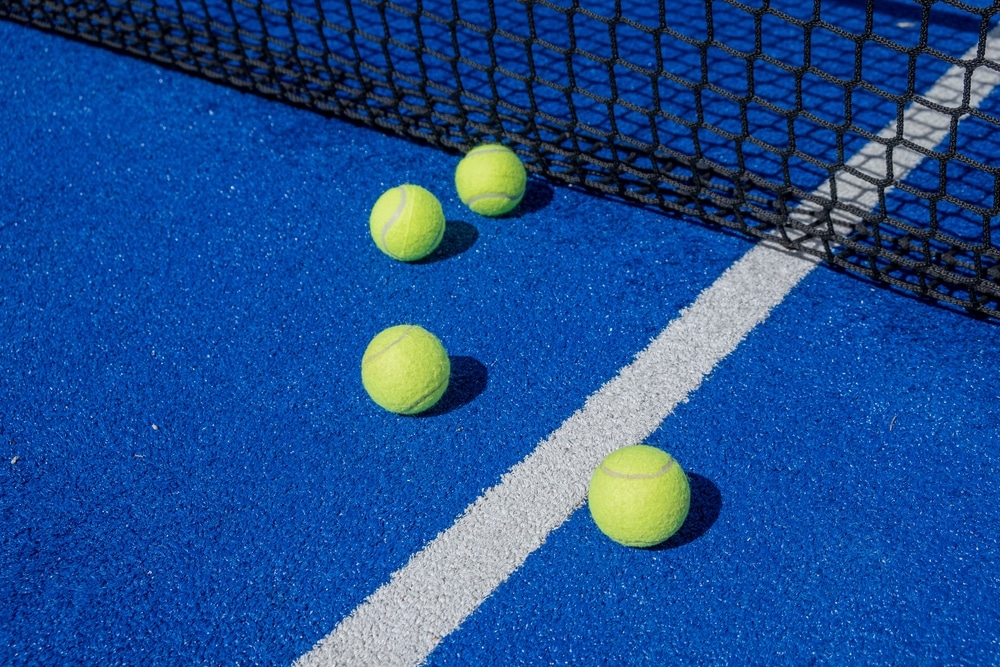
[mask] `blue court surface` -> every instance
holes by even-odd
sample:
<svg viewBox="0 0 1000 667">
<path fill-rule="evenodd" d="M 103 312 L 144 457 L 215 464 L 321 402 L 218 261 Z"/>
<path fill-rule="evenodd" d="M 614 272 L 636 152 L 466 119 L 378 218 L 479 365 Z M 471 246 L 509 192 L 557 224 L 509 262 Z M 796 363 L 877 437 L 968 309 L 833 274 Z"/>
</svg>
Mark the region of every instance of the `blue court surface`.
<svg viewBox="0 0 1000 667">
<path fill-rule="evenodd" d="M 309 652 L 579 410 L 754 246 L 752 241 L 702 224 L 533 177 L 518 212 L 495 220 L 474 215 L 454 193 L 453 174 L 460 156 L 237 91 L 118 54 L 8 23 L 0 25 L 0 665 L 291 665 Z M 621 547 L 599 533 L 585 507 L 574 512 L 425 655 L 429 665 L 1000 665 L 1000 326 L 821 266 L 810 272 L 651 432 L 645 440 L 672 453 L 690 475 L 692 512 L 678 536 L 652 550 Z M 360 358 L 372 335 L 400 322 L 421 324 L 441 338 L 452 360 L 452 384 L 439 406 L 416 418 L 393 415 L 372 404 L 360 383 Z M 441 198 L 449 226 L 442 246 L 426 260 L 406 265 L 380 254 L 368 234 L 368 211 L 383 190 L 406 182 L 422 184 Z M 981 172 L 955 175 L 957 196 L 992 198 L 996 184 Z M 898 113 L 873 98 L 863 121 L 876 133 Z M 990 137 L 972 121 L 962 128 L 972 154 Z M 928 165 L 911 172 L 912 183 L 934 183 L 939 174 Z M 918 86 L 930 86 L 946 67 L 933 65 Z M 1000 93 L 992 93 L 982 107 L 1000 115 Z M 435 599 L 403 601 L 433 614 Z M 913 206 L 902 192 L 886 206 Z M 973 44 L 947 41 L 956 55 Z"/>
</svg>

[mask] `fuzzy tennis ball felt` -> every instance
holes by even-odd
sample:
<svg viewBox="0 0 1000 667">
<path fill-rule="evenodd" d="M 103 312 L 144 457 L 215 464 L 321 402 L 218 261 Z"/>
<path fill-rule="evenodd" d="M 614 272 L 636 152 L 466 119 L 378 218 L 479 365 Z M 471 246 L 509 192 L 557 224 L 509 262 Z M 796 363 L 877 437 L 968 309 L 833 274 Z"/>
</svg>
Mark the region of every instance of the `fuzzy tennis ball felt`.
<svg viewBox="0 0 1000 667">
<path fill-rule="evenodd" d="M 369 222 L 371 235 L 378 248 L 394 259 L 407 262 L 422 259 L 435 250 L 441 242 L 445 231 L 445 217 L 440 202 L 431 192 L 417 185 L 406 184 L 391 189 L 382 194 L 372 208 Z"/>
<path fill-rule="evenodd" d="M 446 351 L 439 339 L 427 330 L 417 325 L 399 325 L 383 330 L 371 340 L 362 358 L 361 371 L 363 385 L 369 395 L 378 405 L 391 412 L 407 415 L 417 414 L 435 406 L 447 388 L 450 376 L 450 361 Z"/>
<path fill-rule="evenodd" d="M 662 543 L 678 531 L 686 519 L 690 505 L 690 489 L 687 477 L 681 467 L 671 455 L 655 447 L 641 444 L 622 448 L 608 455 L 593 473 L 588 490 L 588 506 L 593 519 L 600 530 L 615 542 L 632 547 L 648 547 Z"/>
<path fill-rule="evenodd" d="M 483 216 L 500 216 L 514 209 L 521 201 L 525 191 L 527 176 L 523 165 L 517 155 L 511 149 L 499 144 L 484 144 L 472 149 L 458 164 L 455 174 L 456 189 L 462 201 L 473 211 Z"/>
</svg>

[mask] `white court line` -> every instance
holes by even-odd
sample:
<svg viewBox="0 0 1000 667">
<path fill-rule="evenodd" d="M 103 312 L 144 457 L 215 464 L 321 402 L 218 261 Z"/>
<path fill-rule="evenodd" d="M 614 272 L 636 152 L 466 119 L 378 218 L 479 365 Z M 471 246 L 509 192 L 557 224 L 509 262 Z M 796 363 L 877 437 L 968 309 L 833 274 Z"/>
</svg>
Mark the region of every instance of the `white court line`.
<svg viewBox="0 0 1000 667">
<path fill-rule="evenodd" d="M 452 526 L 438 535 L 297 662 L 295 667 L 360 666 L 409 666 L 422 664 L 444 636 L 452 632 L 545 541 L 546 537 L 584 503 L 588 478 L 605 455 L 618 448 L 645 440 L 662 422 L 747 335 L 819 262 L 810 256 L 790 253 L 765 242 L 757 245 L 720 276 L 628 366 L 587 400 L 586 404 L 472 504 Z M 915 144 L 933 149 L 951 130 L 951 118 L 917 102 L 905 111 L 902 136 Z M 964 68 L 952 67 L 923 98 L 952 109 L 961 108 L 966 89 Z M 867 209 L 877 204 L 877 186 L 851 173 L 835 175 L 838 199 Z M 886 146 L 872 141 L 847 163 L 876 180 L 885 177 Z M 968 108 L 976 108 L 1000 81 L 997 72 L 979 67 L 970 79 Z M 893 150 L 893 180 L 902 180 L 925 157 L 913 149 L 898 147 Z M 987 59 L 1000 62 L 1000 28 L 991 31 L 985 51 Z M 897 137 L 895 121 L 878 135 L 884 138 Z M 845 213 L 836 219 L 847 227 L 858 217 Z M 828 181 L 815 192 L 828 197 L 834 185 Z M 975 47 L 963 56 L 966 61 L 978 56 Z"/>
</svg>

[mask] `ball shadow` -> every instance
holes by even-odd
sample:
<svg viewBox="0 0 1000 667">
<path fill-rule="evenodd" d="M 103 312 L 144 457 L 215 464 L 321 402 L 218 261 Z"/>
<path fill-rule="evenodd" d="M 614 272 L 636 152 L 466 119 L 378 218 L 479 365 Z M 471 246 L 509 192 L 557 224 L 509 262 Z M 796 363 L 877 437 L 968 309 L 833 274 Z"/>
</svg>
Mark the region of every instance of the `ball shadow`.
<svg viewBox="0 0 1000 667">
<path fill-rule="evenodd" d="M 437 416 L 451 412 L 464 406 L 471 402 L 485 390 L 488 383 L 488 371 L 482 363 L 472 357 L 462 356 L 450 357 L 451 371 L 448 388 L 438 403 L 430 409 L 416 416 L 421 417 L 430 417 Z"/>
<path fill-rule="evenodd" d="M 431 254 L 424 258 L 410 263 L 418 265 L 436 263 L 456 256 L 465 252 L 475 244 L 478 239 L 479 233 L 476 227 L 463 221 L 454 221 L 450 220 L 446 222 L 445 232 L 439 245 Z"/>
<path fill-rule="evenodd" d="M 688 473 L 688 478 L 691 490 L 691 503 L 688 515 L 680 530 L 663 543 L 649 548 L 655 551 L 674 549 L 689 544 L 708 532 L 720 515 L 722 506 L 722 498 L 720 490 L 712 481 L 700 475 Z"/>
<path fill-rule="evenodd" d="M 549 206 L 554 198 L 554 189 L 548 182 L 539 178 L 529 178 L 523 199 L 515 209 L 499 218 L 517 218 L 521 216 L 539 211 Z"/>
</svg>

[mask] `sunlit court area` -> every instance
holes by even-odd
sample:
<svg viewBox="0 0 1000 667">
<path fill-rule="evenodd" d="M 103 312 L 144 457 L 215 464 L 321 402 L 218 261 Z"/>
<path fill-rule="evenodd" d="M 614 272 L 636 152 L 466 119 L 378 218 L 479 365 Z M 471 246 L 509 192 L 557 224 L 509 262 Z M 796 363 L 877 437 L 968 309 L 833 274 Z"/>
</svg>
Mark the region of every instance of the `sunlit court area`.
<svg viewBox="0 0 1000 667">
<path fill-rule="evenodd" d="M 983 0 L 688 0 L 630 3 L 607 0 L 284 0 L 6 0 L 0 10 L 0 665 L 347 665 L 1000 665 L 1000 7 Z"/>
</svg>

